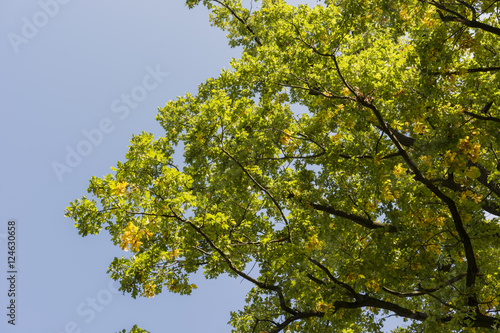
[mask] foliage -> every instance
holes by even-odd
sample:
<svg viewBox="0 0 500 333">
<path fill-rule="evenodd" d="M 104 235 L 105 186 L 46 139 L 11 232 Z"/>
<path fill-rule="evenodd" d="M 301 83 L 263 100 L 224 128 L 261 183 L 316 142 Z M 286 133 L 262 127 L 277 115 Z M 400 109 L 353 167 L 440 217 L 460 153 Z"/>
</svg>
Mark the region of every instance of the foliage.
<svg viewBox="0 0 500 333">
<path fill-rule="evenodd" d="M 142 329 L 136 325 L 134 325 L 130 331 L 128 333 L 150 333 L 147 331 Z M 126 331 L 124 328 L 122 331 L 116 332 L 119 333 L 127 333 Z"/>
<path fill-rule="evenodd" d="M 499 259 L 500 215 L 500 60 L 499 2 L 489 0 L 448 2 L 437 0 L 323 0 L 316 6 L 291 6 L 280 0 L 265 0 L 246 8 L 237 0 L 187 0 L 190 8 L 201 2 L 211 10 L 211 23 L 228 32 L 229 45 L 243 48 L 242 58 L 231 60 L 231 68 L 200 85 L 197 94 L 180 97 L 160 109 L 157 119 L 166 131 L 161 138 L 145 133 L 133 137 L 125 162 L 118 162 L 114 175 L 91 179 L 88 190 L 96 199 L 83 198 L 72 203 L 67 212 L 82 235 L 97 234 L 105 227 L 115 244 L 133 253 L 129 258 L 115 258 L 109 269 L 112 278 L 121 281 L 121 291 L 152 298 L 164 289 L 187 295 L 197 287 L 189 282 L 189 276 L 201 268 L 208 279 L 225 273 L 248 280 L 256 287 L 248 294 L 246 307 L 231 314 L 234 332 L 380 332 L 384 315 L 394 315 L 411 320 L 403 332 L 447 332 L 458 331 L 485 332 L 499 325 L 500 275 Z M 244 269 L 255 262 L 259 269 L 249 273 Z M 183 158 L 174 153 L 183 150 Z"/>
</svg>

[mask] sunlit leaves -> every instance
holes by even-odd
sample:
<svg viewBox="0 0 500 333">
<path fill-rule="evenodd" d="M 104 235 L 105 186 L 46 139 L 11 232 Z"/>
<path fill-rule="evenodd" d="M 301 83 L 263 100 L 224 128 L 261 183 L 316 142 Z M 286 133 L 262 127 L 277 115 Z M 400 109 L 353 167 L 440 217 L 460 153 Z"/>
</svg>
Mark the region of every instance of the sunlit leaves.
<svg viewBox="0 0 500 333">
<path fill-rule="evenodd" d="M 134 296 L 152 297 L 166 290 L 187 295 L 197 288 L 188 277 L 200 269 L 208 279 L 224 274 L 248 280 L 256 286 L 247 297 L 247 306 L 231 315 L 235 332 L 380 332 L 382 322 L 373 313 L 393 314 L 414 320 L 406 331 L 449 332 L 492 327 L 497 323 L 500 288 L 498 239 L 500 206 L 500 139 L 498 37 L 480 25 L 472 27 L 450 17 L 458 13 L 469 20 L 473 17 L 494 28 L 499 24 L 492 5 L 405 0 L 385 1 L 321 1 L 318 6 L 289 6 L 283 1 L 263 1 L 251 9 L 236 0 L 202 1 L 189 0 L 189 7 L 203 2 L 210 10 L 212 24 L 227 31 L 230 45 L 243 47 L 241 58 L 231 60 L 229 69 L 199 85 L 198 91 L 168 102 L 156 116 L 165 133 L 157 138 L 145 132 L 132 138 L 125 162 L 118 162 L 113 174 L 91 180 L 88 190 L 96 199 L 75 200 L 67 210 L 82 235 L 95 234 L 105 227 L 116 245 L 131 252 L 131 257 L 115 259 L 109 269 L 112 278 L 120 281 L 122 290 Z"/>
<path fill-rule="evenodd" d="M 112 195 L 116 195 L 118 196 L 122 195 L 126 193 L 126 188 L 128 184 L 127 182 L 114 182 L 110 184 L 110 189 L 112 193 Z"/>
<path fill-rule="evenodd" d="M 143 243 L 142 238 L 149 238 L 153 234 L 145 228 L 138 229 L 140 228 L 136 226 L 131 221 L 125 229 L 121 237 L 121 241 L 120 246 L 124 251 L 128 251 L 129 247 L 134 252 L 138 252 L 141 245 Z"/>
</svg>

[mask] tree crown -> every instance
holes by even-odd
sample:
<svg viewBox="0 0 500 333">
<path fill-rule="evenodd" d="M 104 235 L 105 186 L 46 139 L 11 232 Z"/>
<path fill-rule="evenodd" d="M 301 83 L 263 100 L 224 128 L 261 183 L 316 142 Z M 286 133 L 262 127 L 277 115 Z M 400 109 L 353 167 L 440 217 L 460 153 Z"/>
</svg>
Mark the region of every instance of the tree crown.
<svg viewBox="0 0 500 333">
<path fill-rule="evenodd" d="M 257 10 L 246 8 L 238 0 L 187 0 L 188 7 L 202 3 L 210 9 L 212 24 L 227 31 L 230 45 L 243 48 L 241 59 L 232 59 L 230 69 L 200 85 L 198 91 L 168 102 L 156 117 L 166 132 L 159 138 L 145 132 L 133 137 L 125 162 L 118 162 L 113 175 L 91 179 L 88 190 L 96 199 L 82 198 L 71 203 L 66 212 L 83 236 L 108 230 L 114 243 L 133 255 L 114 259 L 109 268 L 111 278 L 121 281 L 121 290 L 135 296 L 153 297 L 164 289 L 187 295 L 197 287 L 189 282 L 189 275 L 201 268 L 208 279 L 225 273 L 251 281 L 255 287 L 248 295 L 246 308 L 232 313 L 231 322 L 236 332 L 381 332 L 384 313 L 410 319 L 410 327 L 398 331 L 486 331 L 499 326 L 500 270 L 498 265 L 500 200 L 499 26 L 498 1 L 445 1 L 407 0 L 375 1 L 325 0 L 315 7 L 290 5 L 280 0 L 265 0 Z M 246 266 L 255 262 L 259 269 L 247 274 Z"/>
</svg>

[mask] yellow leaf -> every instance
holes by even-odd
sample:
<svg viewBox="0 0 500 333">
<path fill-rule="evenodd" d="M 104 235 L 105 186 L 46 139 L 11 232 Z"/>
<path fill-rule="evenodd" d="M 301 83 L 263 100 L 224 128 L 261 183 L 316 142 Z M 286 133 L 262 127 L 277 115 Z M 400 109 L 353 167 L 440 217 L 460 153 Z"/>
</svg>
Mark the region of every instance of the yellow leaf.
<svg viewBox="0 0 500 333">
<path fill-rule="evenodd" d="M 337 133 L 337 134 L 331 136 L 331 140 L 334 141 L 335 141 L 339 140 L 342 136 L 342 135 Z"/>
<path fill-rule="evenodd" d="M 121 238 L 122 242 L 121 242 L 120 246 L 124 251 L 128 251 L 129 246 L 131 250 L 136 252 L 139 251 L 139 248 L 142 243 L 140 239 L 143 232 L 144 231 L 138 232 L 138 228 L 139 227 L 135 226 L 131 221 L 125 229 L 124 228 L 124 232 Z"/>
<path fill-rule="evenodd" d="M 117 182 L 115 183 L 111 183 L 110 186 L 111 191 L 116 195 L 121 195 L 125 193 L 126 193 L 126 188 L 128 184 L 127 182 Z"/>
<path fill-rule="evenodd" d="M 404 168 L 402 163 L 399 163 L 394 169 L 394 174 L 399 177 L 401 176 L 405 176 L 406 174 L 406 168 Z"/>
<path fill-rule="evenodd" d="M 313 235 L 309 240 L 309 241 L 306 246 L 306 249 L 309 250 L 315 249 L 320 247 L 321 246 L 321 242 L 318 240 L 318 236 L 317 235 Z"/>
<path fill-rule="evenodd" d="M 283 130 L 284 135 L 280 138 L 280 142 L 283 144 L 289 144 L 289 143 L 291 139 L 292 131 L 291 133 L 288 129 L 284 129 L 286 130 Z"/>
<path fill-rule="evenodd" d="M 277 102 L 281 104 L 285 102 L 287 98 L 287 95 L 283 93 L 281 95 L 280 93 L 277 97 Z"/>
<path fill-rule="evenodd" d="M 441 227 L 444 226 L 445 218 L 443 217 L 439 217 L 435 219 L 435 223 L 436 225 Z"/>
<path fill-rule="evenodd" d="M 481 145 L 477 143 L 473 145 L 472 149 L 469 153 L 471 157 L 471 161 L 474 163 L 476 163 L 479 157 L 480 153 L 480 149 Z"/>
<path fill-rule="evenodd" d="M 375 292 L 377 292 L 380 288 L 380 284 L 376 281 L 372 279 L 373 280 L 368 280 L 366 283 L 366 287 L 370 288 L 371 289 Z"/>
<path fill-rule="evenodd" d="M 324 312 L 327 308 L 326 304 L 321 303 L 323 302 L 318 302 L 317 307 L 318 311 Z"/>
<path fill-rule="evenodd" d="M 122 250 L 127 252 L 128 251 L 128 247 L 129 247 L 128 243 L 124 242 L 123 241 L 120 245 L 120 247 Z"/>
<path fill-rule="evenodd" d="M 424 124 L 419 122 L 415 124 L 413 128 L 415 133 L 419 134 L 423 134 L 427 128 L 428 127 Z"/>
<path fill-rule="evenodd" d="M 169 253 L 169 258 L 170 260 L 174 260 L 178 255 L 179 254 L 179 250 L 177 249 L 174 250 L 170 252 Z"/>
<path fill-rule="evenodd" d="M 481 174 L 480 170 L 477 167 L 473 166 L 469 168 L 465 173 L 466 176 L 472 179 L 478 178 Z"/>
<path fill-rule="evenodd" d="M 454 151 L 453 153 L 449 150 L 448 149 L 445 153 L 444 158 L 444 163 L 445 161 L 446 165 L 451 166 L 454 161 L 457 154 Z"/>
<path fill-rule="evenodd" d="M 483 196 L 479 194 L 472 194 L 471 197 L 474 201 L 475 203 L 479 203 L 482 200 Z"/>
<path fill-rule="evenodd" d="M 382 192 L 382 196 L 385 202 L 386 201 L 393 201 L 395 198 L 396 197 L 392 194 L 388 185 L 387 185 L 383 188 Z"/>
<path fill-rule="evenodd" d="M 155 296 L 155 290 L 156 284 L 154 284 L 150 281 L 148 281 L 144 286 L 143 288 L 144 290 L 142 294 L 142 296 L 144 296 L 148 298 L 151 298 Z"/>
</svg>

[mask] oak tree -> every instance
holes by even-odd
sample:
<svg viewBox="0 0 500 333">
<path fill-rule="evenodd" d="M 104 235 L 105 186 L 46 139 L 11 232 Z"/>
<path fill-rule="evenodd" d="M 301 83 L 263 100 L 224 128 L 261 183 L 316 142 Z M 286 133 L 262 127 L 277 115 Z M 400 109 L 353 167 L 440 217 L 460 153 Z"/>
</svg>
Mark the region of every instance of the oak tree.
<svg viewBox="0 0 500 333">
<path fill-rule="evenodd" d="M 133 137 L 125 162 L 118 162 L 113 174 L 91 180 L 88 190 L 94 197 L 77 200 L 66 209 L 81 235 L 97 234 L 105 227 L 115 244 L 133 255 L 114 259 L 109 268 L 112 278 L 121 282 L 121 290 L 135 296 L 153 297 L 165 290 L 187 295 L 197 288 L 188 278 L 200 269 L 208 279 L 226 273 L 253 283 L 244 308 L 230 314 L 234 332 L 381 332 L 384 316 L 393 315 L 409 320 L 407 328 L 397 328 L 397 332 L 486 332 L 500 326 L 500 74 L 500 2 L 493 0 L 322 0 L 315 6 L 292 6 L 281 0 L 266 0 L 246 5 L 238 0 L 186 0 L 188 6 L 204 5 L 210 8 L 212 25 L 227 31 L 229 44 L 242 50 L 241 58 L 231 60 L 230 68 L 200 85 L 198 91 L 172 100 L 156 116 L 165 131 L 159 138 L 145 132 Z"/>
</svg>

